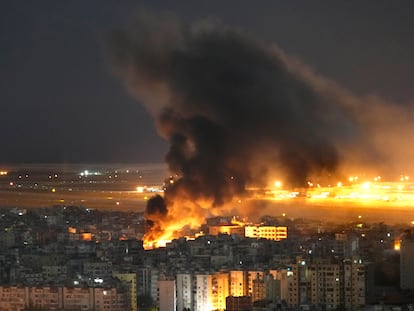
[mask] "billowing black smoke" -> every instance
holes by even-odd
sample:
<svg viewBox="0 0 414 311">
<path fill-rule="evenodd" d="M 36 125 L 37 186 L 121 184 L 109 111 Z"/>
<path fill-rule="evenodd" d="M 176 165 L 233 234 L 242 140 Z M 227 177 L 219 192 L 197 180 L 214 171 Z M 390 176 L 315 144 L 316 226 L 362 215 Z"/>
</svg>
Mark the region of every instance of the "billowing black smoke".
<svg viewBox="0 0 414 311">
<path fill-rule="evenodd" d="M 166 159 L 172 172 L 179 177 L 167 188 L 166 197 L 172 199 L 178 195 L 192 199 L 211 199 L 214 205 L 219 205 L 244 191 L 247 184 L 260 181 L 270 168 L 276 168 L 286 176 L 287 182 L 294 186 L 304 186 L 310 174 L 334 173 L 341 158 L 335 142 L 342 143 L 351 137 L 355 126 L 343 107 L 332 95 L 325 95 L 297 70 L 293 70 L 287 59 L 275 46 L 256 40 L 245 34 L 217 24 L 206 22 L 190 25 L 181 23 L 170 16 L 154 16 L 142 11 L 127 30 L 113 33 L 110 38 L 110 56 L 115 71 L 125 82 L 131 94 L 144 104 L 155 117 L 160 134 L 171 143 Z"/>
<path fill-rule="evenodd" d="M 154 196 L 148 200 L 147 205 L 146 211 L 147 215 L 147 218 L 152 218 L 150 217 L 154 215 L 157 217 L 163 217 L 168 214 L 166 213 L 168 212 L 166 203 L 162 196 L 158 195 Z"/>
<path fill-rule="evenodd" d="M 154 235 L 154 238 L 158 233 L 164 232 L 160 225 L 160 221 L 164 220 L 168 213 L 168 209 L 165 201 L 163 197 L 159 195 L 155 195 L 148 200 L 145 213 L 146 225 L 146 230 L 147 234 Z"/>
</svg>

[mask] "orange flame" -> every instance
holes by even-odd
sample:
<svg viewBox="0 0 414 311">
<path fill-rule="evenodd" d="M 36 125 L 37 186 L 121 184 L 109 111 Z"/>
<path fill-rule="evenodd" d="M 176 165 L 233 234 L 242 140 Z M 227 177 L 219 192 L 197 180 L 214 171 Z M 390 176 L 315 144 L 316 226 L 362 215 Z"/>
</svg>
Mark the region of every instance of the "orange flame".
<svg viewBox="0 0 414 311">
<path fill-rule="evenodd" d="M 414 207 L 414 184 L 409 178 L 404 176 L 403 180 L 390 181 L 386 181 L 376 174 L 374 179 L 363 179 L 362 177 L 354 176 L 347 182 L 338 181 L 329 186 L 316 186 L 299 191 L 294 191 L 278 187 L 279 185 L 274 185 L 274 189 L 269 191 L 262 195 L 256 188 L 251 188 L 252 198 L 259 199 L 282 201 L 290 201 L 300 197 L 303 203 L 323 205 L 342 204 L 344 203 L 357 206 L 371 206 L 375 207 L 379 205 L 390 206 L 395 206 Z M 161 217 L 157 217 L 151 216 L 155 224 L 153 228 L 144 236 L 144 249 L 150 249 L 160 247 L 165 247 L 167 243 L 177 238 L 189 235 L 186 229 L 191 230 L 198 229 L 204 222 L 206 218 L 210 217 L 228 215 L 234 215 L 234 210 L 237 206 L 238 213 L 242 212 L 249 213 L 246 207 L 245 202 L 250 200 L 240 200 L 240 198 L 234 198 L 232 202 L 226 204 L 220 207 L 212 207 L 212 202 L 207 200 L 194 202 L 188 199 L 183 199 L 184 195 L 172 205 L 168 207 L 169 211 L 167 216 Z M 235 218 L 231 221 L 235 224 L 243 223 Z"/>
<path fill-rule="evenodd" d="M 196 202 L 182 199 L 180 201 L 176 201 L 173 205 L 168 206 L 168 215 L 165 217 L 155 217 L 151 214 L 151 220 L 154 221 L 154 226 L 144 235 L 143 239 L 144 249 L 151 249 L 161 247 L 165 247 L 168 242 L 188 234 L 187 230 L 196 230 L 203 224 L 206 218 L 221 215 L 224 213 L 229 213 L 232 208 L 232 203 L 226 204 L 220 207 L 212 207 L 212 202 L 207 200 L 200 200 Z"/>
</svg>

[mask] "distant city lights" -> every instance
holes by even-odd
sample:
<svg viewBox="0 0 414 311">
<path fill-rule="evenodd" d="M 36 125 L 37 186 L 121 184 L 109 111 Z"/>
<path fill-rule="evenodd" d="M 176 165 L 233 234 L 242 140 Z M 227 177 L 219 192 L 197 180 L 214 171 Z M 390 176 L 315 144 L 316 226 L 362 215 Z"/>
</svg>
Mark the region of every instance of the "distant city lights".
<svg viewBox="0 0 414 311">
<path fill-rule="evenodd" d="M 80 176 L 84 177 L 93 176 L 97 176 L 102 175 L 102 173 L 97 171 L 92 172 L 88 170 L 85 170 L 79 174 Z"/>
<path fill-rule="evenodd" d="M 142 186 L 137 186 L 136 188 L 136 192 L 139 193 L 162 193 L 165 191 L 161 188 L 163 187 L 157 186 L 150 187 Z"/>
</svg>

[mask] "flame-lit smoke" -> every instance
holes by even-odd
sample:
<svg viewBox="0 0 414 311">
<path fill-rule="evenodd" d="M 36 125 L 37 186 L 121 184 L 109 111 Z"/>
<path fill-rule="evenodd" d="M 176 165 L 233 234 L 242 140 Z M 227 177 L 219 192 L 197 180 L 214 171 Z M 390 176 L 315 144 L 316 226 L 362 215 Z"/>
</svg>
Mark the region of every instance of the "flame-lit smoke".
<svg viewBox="0 0 414 311">
<path fill-rule="evenodd" d="M 163 197 L 159 195 L 156 195 L 148 200 L 146 210 L 145 216 L 147 224 L 147 231 L 148 233 L 146 237 L 147 240 L 152 241 L 158 239 L 159 236 L 162 235 L 164 230 L 160 226 L 162 221 L 167 217 L 168 211 L 166 203 Z"/>
<path fill-rule="evenodd" d="M 210 206 L 222 206 L 236 197 L 242 196 L 248 184 L 263 185 L 269 172 L 276 172 L 284 178 L 284 183 L 293 186 L 306 186 L 308 177 L 319 174 L 330 175 L 336 174 L 341 163 L 352 153 L 354 159 L 367 160 L 379 154 L 373 146 L 378 142 L 369 139 L 374 132 L 369 115 L 373 100 L 361 106 L 361 100 L 354 97 L 331 82 L 318 76 L 274 45 L 257 40 L 246 34 L 212 22 L 183 24 L 170 15 L 156 16 L 141 11 L 126 30 L 112 33 L 109 40 L 111 62 L 116 73 L 121 77 L 131 94 L 144 104 L 156 120 L 158 131 L 171 144 L 166 159 L 172 174 L 178 177 L 166 188 L 165 197 L 169 213 L 157 213 L 160 217 L 149 218 L 154 222 L 159 220 L 158 229 L 189 218 L 196 220 L 212 211 Z M 147 214 L 152 215 L 152 200 L 148 206 Z"/>
</svg>

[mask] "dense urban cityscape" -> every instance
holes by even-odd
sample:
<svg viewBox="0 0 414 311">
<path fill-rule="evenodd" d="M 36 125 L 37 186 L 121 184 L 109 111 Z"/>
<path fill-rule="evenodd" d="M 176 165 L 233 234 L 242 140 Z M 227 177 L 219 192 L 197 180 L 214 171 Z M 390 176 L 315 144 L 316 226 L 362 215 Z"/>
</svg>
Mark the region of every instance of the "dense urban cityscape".
<svg viewBox="0 0 414 311">
<path fill-rule="evenodd" d="M 33 199 L 46 193 L 65 197 L 65 192 L 72 192 L 72 199 L 89 198 L 94 192 L 126 194 L 131 187 L 138 195 L 127 200 L 136 202 L 136 209 L 123 208 L 122 198 L 119 205 L 107 199 L 100 201 L 102 208 L 60 203 L 51 205 L 2 207 L 0 218 L 0 292 L 1 310 L 166 310 L 373 310 L 381 309 L 403 310 L 412 308 L 414 271 L 411 264 L 414 257 L 414 225 L 407 218 L 395 223 L 386 220 L 379 222 L 365 220 L 370 213 L 376 213 L 371 201 L 360 216 L 347 219 L 311 219 L 289 216 L 291 212 L 258 215 L 254 221 L 239 215 L 222 215 L 206 218 L 198 225 L 186 226 L 170 240 L 145 246 L 145 237 L 152 229 L 139 202 L 161 194 L 166 184 L 156 183 L 155 179 L 166 172 L 161 164 L 127 168 L 103 168 L 86 171 L 77 166 L 61 170 L 51 167 L 21 168 L 10 171 L 3 170 L 1 176 L 2 191 L 18 197 L 24 192 Z M 276 182 L 271 192 L 276 203 L 282 200 L 280 182 Z M 285 200 L 294 200 L 290 206 L 293 215 L 294 204 L 304 204 L 303 200 L 289 197 Z M 321 188 L 307 188 L 309 200 Z M 366 181 L 359 186 L 366 190 Z M 297 193 L 293 189 L 282 193 Z M 314 206 L 315 213 L 320 207 Z M 386 189 L 390 183 L 384 182 Z"/>
<path fill-rule="evenodd" d="M 121 0 L 20 1 L 6 0 L 0 2 L 0 112 L 0 311 L 414 311 L 414 87 L 413 0 L 281 1 L 210 0 L 204 1 Z"/>
</svg>

